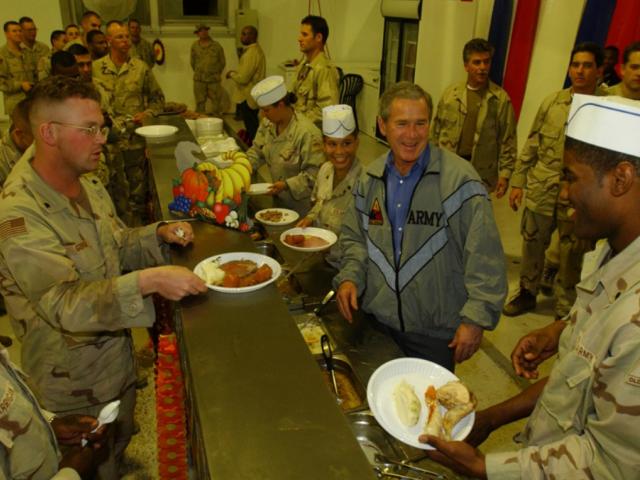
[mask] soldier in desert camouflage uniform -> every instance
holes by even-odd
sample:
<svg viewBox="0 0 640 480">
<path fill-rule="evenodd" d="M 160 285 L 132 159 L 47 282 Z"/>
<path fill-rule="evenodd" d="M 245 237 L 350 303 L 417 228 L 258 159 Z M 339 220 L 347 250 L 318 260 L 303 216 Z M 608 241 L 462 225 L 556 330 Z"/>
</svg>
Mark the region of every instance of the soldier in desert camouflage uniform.
<svg viewBox="0 0 640 480">
<path fill-rule="evenodd" d="M 456 84 L 449 87 L 442 95 L 431 128 L 430 137 L 432 142 L 457 154 L 470 161 L 490 191 L 495 191 L 496 197 L 500 198 L 506 193 L 510 176 L 514 168 L 517 152 L 516 119 L 509 95 L 504 89 L 490 81 L 489 74 L 494 48 L 487 40 L 475 38 L 465 44 L 463 52 L 464 67 L 467 72 L 466 82 Z"/>
<path fill-rule="evenodd" d="M 0 416 L 3 420 L 0 426 L 0 480 L 28 478 L 34 480 L 80 480 L 79 473 L 88 478 L 93 467 L 94 448 L 80 448 L 81 439 L 98 440 L 102 437 L 104 428 L 98 434 L 89 434 L 97 425 L 96 419 L 89 416 L 76 416 L 54 417 L 51 413 L 41 409 L 18 369 L 10 362 L 7 351 L 0 348 Z M 76 446 L 66 450 L 64 457 L 60 454 L 57 443 Z"/>
<path fill-rule="evenodd" d="M 194 32 L 199 38 L 191 47 L 190 63 L 194 73 L 194 93 L 197 112 L 221 116 L 226 107 L 225 102 L 226 93 L 221 82 L 221 75 L 226 63 L 223 47 L 208 35 L 209 27 L 205 25 L 197 25 Z M 205 109 L 208 99 L 212 106 L 210 110 Z"/>
<path fill-rule="evenodd" d="M 3 206 L 0 215 L 0 287 L 14 332 L 22 343 L 22 367 L 30 376 L 43 407 L 58 414 L 81 413 L 95 416 L 105 404 L 115 399 L 122 400 L 118 421 L 108 432 L 109 457 L 100 467 L 100 478 L 118 478 L 117 465 L 132 433 L 135 372 L 130 327 L 150 327 L 155 319 L 151 293 L 157 293 L 171 300 L 205 291 L 205 283 L 186 268 L 167 266 L 148 268 L 165 262 L 160 244 L 173 243 L 187 245 L 194 237 L 188 223 L 164 225 L 155 224 L 129 230 L 115 214 L 112 202 L 97 178 L 85 175 L 96 168 L 106 135 L 98 94 L 92 85 L 70 78 L 52 76 L 34 87 L 29 114 L 36 145 L 34 158 L 23 158 L 11 172 L 2 192 Z M 178 226 L 185 231 L 184 240 L 175 234 Z"/>
<path fill-rule="evenodd" d="M 145 62 L 151 70 L 155 65 L 155 61 L 152 44 L 141 37 L 141 27 L 139 21 L 135 19 L 129 19 L 128 24 L 132 43 L 130 53 L 131 57 L 138 58 Z"/>
<path fill-rule="evenodd" d="M 135 134 L 135 128 L 141 124 L 145 117 L 160 113 L 164 107 L 164 96 L 153 74 L 146 64 L 140 60 L 129 56 L 130 42 L 127 27 L 119 22 L 111 22 L 106 29 L 111 49 L 109 55 L 93 62 L 93 80 L 101 93 L 103 110 L 109 115 L 113 124 L 114 141 L 110 141 L 110 160 L 123 163 L 129 186 L 129 206 L 133 217 L 126 219 L 128 223 L 132 221 L 137 222 L 143 221 L 146 215 L 146 199 L 148 191 L 147 161 L 144 152 L 144 139 Z M 125 185 L 117 185 L 123 195 L 127 194 Z M 114 165 L 113 172 L 119 171 L 120 167 Z"/>
<path fill-rule="evenodd" d="M 31 54 L 28 50 L 21 47 L 22 36 L 20 24 L 14 21 L 9 21 L 4 23 L 4 31 L 6 39 L 6 44 L 0 48 L 0 90 L 3 94 L 4 104 L 4 110 L 6 114 L 10 115 L 16 104 L 26 97 L 26 95 L 33 85 L 36 79 L 36 73 L 32 62 L 30 58 Z"/>
<path fill-rule="evenodd" d="M 16 105 L 11 115 L 11 125 L 8 131 L 4 134 L 0 143 L 0 190 L 9 174 L 19 159 L 32 143 L 33 139 L 28 119 L 28 100 L 24 99 Z"/>
<path fill-rule="evenodd" d="M 325 19 L 319 16 L 309 15 L 302 20 L 298 40 L 301 52 L 305 55 L 305 59 L 299 66 L 296 72 L 296 77 L 292 89 L 297 98 L 295 106 L 296 112 L 305 116 L 313 122 L 317 127 L 321 128 L 322 122 L 322 107 L 339 104 L 339 75 L 337 70 L 325 54 L 324 49 L 329 33 L 328 25 Z"/>
<path fill-rule="evenodd" d="M 578 239 L 573 234 L 573 225 L 568 213 L 567 202 L 559 198 L 565 127 L 573 93 L 606 95 L 605 90 L 596 86 L 602 63 L 602 49 L 595 44 L 585 43 L 576 46 L 572 52 L 569 73 L 572 83 L 571 87 L 552 94 L 543 101 L 534 120 L 529 136 L 519 156 L 511 181 L 510 205 L 516 211 L 520 205 L 525 187 L 527 192 L 525 208 L 522 219 L 521 232 L 523 238 L 522 261 L 520 272 L 520 291 L 504 306 L 503 313 L 509 316 L 519 315 L 536 308 L 536 297 L 543 268 L 545 251 L 549 245 L 552 232 L 557 228 L 560 239 L 560 259 L 558 275 L 555 285 L 556 303 L 554 308 L 557 318 L 566 315 L 575 299 L 575 285 L 579 280 L 583 254 L 594 246 L 590 242 Z"/>
<path fill-rule="evenodd" d="M 250 93 L 265 116 L 259 127 L 251 148 L 247 151 L 247 155 L 255 170 L 264 164 L 268 166 L 273 183 L 269 194 L 274 196 L 276 206 L 292 209 L 298 212 L 301 216 L 306 214 L 311 206 L 310 199 L 320 165 L 324 162 L 321 133 L 309 119 L 294 112 L 292 102 L 295 97 L 286 91 L 282 76 L 271 76 L 256 84 Z"/>
<path fill-rule="evenodd" d="M 449 464 L 468 475 L 493 480 L 530 479 L 637 479 L 640 463 L 640 331 L 638 320 L 638 306 L 640 302 L 640 184 L 640 148 L 636 132 L 640 131 L 640 108 L 636 102 L 615 98 L 596 98 L 585 95 L 574 95 L 564 143 L 564 165 L 567 181 L 562 194 L 575 207 L 574 226 L 576 236 L 593 240 L 602 239 L 595 251 L 585 256 L 581 282 L 577 285 L 578 297 L 567 319 L 557 321 L 522 338 L 511 356 L 517 373 L 531 379 L 538 378 L 538 364 L 558 353 L 549 377 L 542 379 L 511 399 L 476 413 L 474 430 L 466 440 L 473 445 L 479 444 L 496 428 L 531 414 L 526 427 L 519 438 L 525 445 L 517 451 L 483 454 L 464 442 L 446 442 L 431 438 L 424 438 L 446 456 Z"/>
</svg>

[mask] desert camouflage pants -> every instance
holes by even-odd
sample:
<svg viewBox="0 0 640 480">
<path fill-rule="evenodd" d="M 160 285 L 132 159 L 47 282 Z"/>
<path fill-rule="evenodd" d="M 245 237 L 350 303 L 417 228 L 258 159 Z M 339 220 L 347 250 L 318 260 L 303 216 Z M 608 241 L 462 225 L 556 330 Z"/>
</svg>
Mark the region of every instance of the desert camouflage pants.
<svg viewBox="0 0 640 480">
<path fill-rule="evenodd" d="M 130 224 L 129 199 L 129 183 L 125 172 L 124 163 L 124 157 L 119 147 L 115 144 L 109 143 L 106 147 L 106 151 L 107 163 L 109 171 L 109 181 L 107 189 L 115 206 L 118 216 L 128 225 Z"/>
<path fill-rule="evenodd" d="M 194 80 L 194 93 L 196 105 L 196 112 L 217 116 L 221 116 L 225 108 L 225 99 L 226 93 L 220 82 L 203 82 Z M 210 103 L 209 108 L 207 108 L 207 99 Z"/>
<path fill-rule="evenodd" d="M 130 441 L 134 431 L 134 414 L 136 399 L 136 392 L 135 387 L 132 383 L 119 399 L 121 401 L 117 420 L 108 428 L 106 441 L 104 447 L 100 449 L 96 463 L 98 465 L 96 478 L 100 480 L 116 480 L 121 478 L 120 469 L 122 465 L 123 457 L 124 452 Z M 62 416 L 73 414 L 78 414 L 89 415 L 97 418 L 102 408 L 109 402 L 88 406 L 84 408 L 61 412 L 53 412 L 57 415 Z"/>
<path fill-rule="evenodd" d="M 540 279 L 544 267 L 545 253 L 549 245 L 553 231 L 557 228 L 559 237 L 559 259 L 558 272 L 554 286 L 554 294 L 556 298 L 556 303 L 554 310 L 556 315 L 563 316 L 568 313 L 576 298 L 575 285 L 579 282 L 583 256 L 594 247 L 592 242 L 578 239 L 573 233 L 573 221 L 558 218 L 558 215 L 552 216 L 542 215 L 525 208 L 522 219 L 521 228 L 521 234 L 523 239 L 522 252 L 522 262 L 520 272 L 521 285 L 532 293 L 537 294 Z"/>
</svg>

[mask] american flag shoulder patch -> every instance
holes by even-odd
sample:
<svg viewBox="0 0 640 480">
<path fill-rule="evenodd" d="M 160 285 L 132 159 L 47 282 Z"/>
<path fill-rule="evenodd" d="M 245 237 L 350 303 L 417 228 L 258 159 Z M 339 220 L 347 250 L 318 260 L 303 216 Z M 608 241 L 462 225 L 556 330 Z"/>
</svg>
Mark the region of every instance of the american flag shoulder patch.
<svg viewBox="0 0 640 480">
<path fill-rule="evenodd" d="M 18 235 L 22 235 L 28 233 L 24 217 L 6 220 L 0 224 L 0 240 L 9 238 Z"/>
</svg>

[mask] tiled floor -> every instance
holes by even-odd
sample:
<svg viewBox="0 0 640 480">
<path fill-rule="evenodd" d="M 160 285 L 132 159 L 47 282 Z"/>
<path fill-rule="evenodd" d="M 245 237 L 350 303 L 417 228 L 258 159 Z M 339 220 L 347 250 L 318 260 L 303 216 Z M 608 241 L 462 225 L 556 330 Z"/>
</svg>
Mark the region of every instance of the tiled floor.
<svg viewBox="0 0 640 480">
<path fill-rule="evenodd" d="M 495 331 L 486 334 L 480 351 L 470 360 L 460 365 L 457 372 L 476 394 L 481 408 L 502 400 L 516 393 L 526 385 L 525 381 L 516 378 L 510 365 L 510 353 L 517 340 L 528 331 L 552 321 L 551 299 L 539 297 L 539 306 L 536 312 L 513 318 L 503 317 Z M 155 419 L 153 387 L 150 385 L 139 392 L 139 408 L 137 418 L 141 426 L 141 433 L 136 436 L 127 452 L 128 458 L 128 479 L 146 479 L 155 478 Z M 506 198 L 492 201 L 506 256 L 510 293 L 518 286 L 518 268 L 521 241 L 519 233 L 520 215 L 511 211 L 508 207 Z M 494 433 L 481 448 L 485 451 L 507 450 L 515 447 L 511 438 L 522 426 L 522 422 Z M 365 164 L 386 150 L 385 146 L 365 135 L 361 135 L 359 156 Z M 7 317 L 0 317 L 0 334 L 13 336 Z M 13 360 L 19 363 L 19 344 L 14 340 L 14 346 L 10 349 Z M 138 348 L 146 343 L 144 332 L 137 332 L 135 336 Z M 151 376 L 152 370 L 147 367 L 147 373 Z M 548 370 L 548 365 L 542 370 Z"/>
</svg>

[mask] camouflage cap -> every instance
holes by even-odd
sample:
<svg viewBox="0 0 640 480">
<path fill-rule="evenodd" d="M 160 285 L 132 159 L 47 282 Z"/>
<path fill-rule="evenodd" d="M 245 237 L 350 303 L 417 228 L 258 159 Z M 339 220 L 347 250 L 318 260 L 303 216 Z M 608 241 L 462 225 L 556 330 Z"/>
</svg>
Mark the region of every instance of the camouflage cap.
<svg viewBox="0 0 640 480">
<path fill-rule="evenodd" d="M 197 24 L 195 27 L 194 34 L 195 34 L 204 29 L 207 30 L 211 29 L 210 28 L 210 27 L 204 24 Z"/>
</svg>

